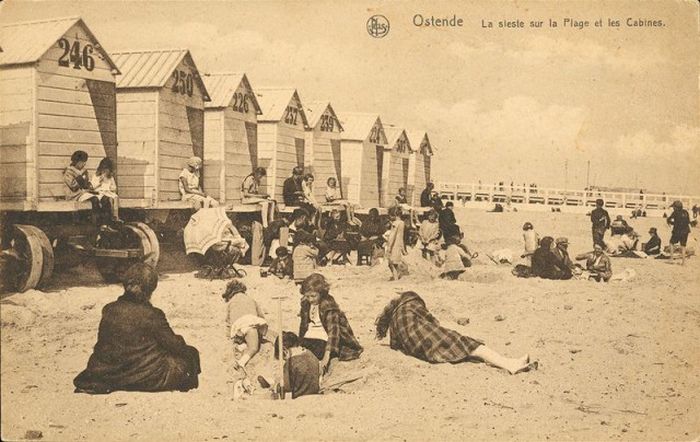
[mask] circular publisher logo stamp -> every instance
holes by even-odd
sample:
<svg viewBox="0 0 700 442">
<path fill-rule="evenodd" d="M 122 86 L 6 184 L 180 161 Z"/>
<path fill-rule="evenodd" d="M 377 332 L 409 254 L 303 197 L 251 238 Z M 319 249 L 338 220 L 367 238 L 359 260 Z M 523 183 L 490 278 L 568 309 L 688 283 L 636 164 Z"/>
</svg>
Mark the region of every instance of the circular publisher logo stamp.
<svg viewBox="0 0 700 442">
<path fill-rule="evenodd" d="M 375 38 L 382 38 L 388 34 L 390 27 L 389 21 L 385 16 L 381 15 L 374 15 L 368 19 L 367 24 L 367 30 L 369 35 Z"/>
</svg>

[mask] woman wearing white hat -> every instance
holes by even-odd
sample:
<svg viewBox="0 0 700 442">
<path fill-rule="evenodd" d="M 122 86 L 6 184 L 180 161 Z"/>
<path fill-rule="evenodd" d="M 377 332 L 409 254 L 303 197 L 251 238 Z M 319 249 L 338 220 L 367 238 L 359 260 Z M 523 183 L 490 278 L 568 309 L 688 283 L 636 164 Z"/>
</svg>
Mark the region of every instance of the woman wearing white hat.
<svg viewBox="0 0 700 442">
<path fill-rule="evenodd" d="M 194 156 L 187 159 L 186 166 L 181 172 L 178 181 L 178 185 L 182 200 L 188 202 L 196 210 L 201 208 L 218 207 L 218 202 L 203 191 L 200 184 L 200 171 L 202 164 L 201 158 Z"/>
</svg>

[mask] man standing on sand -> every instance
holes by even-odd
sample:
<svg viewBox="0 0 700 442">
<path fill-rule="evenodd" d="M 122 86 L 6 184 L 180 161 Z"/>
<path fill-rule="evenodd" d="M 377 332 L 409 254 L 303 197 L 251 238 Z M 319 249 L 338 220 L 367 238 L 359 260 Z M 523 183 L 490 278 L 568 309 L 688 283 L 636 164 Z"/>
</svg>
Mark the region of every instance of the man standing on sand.
<svg viewBox="0 0 700 442">
<path fill-rule="evenodd" d="M 672 228 L 672 233 L 670 241 L 672 254 L 676 251 L 676 244 L 680 243 L 681 263 L 683 265 L 685 264 L 685 260 L 687 240 L 690 230 L 690 219 L 688 211 L 683 209 L 683 203 L 677 200 L 672 203 L 673 211 L 671 215 L 667 218 L 667 222 Z"/>
<path fill-rule="evenodd" d="M 592 225 L 592 234 L 593 244 L 599 244 L 604 250 L 606 247 L 604 237 L 605 231 L 610 227 L 611 223 L 610 217 L 607 211 L 603 208 L 604 202 L 602 199 L 596 199 L 596 208 L 591 212 L 590 217 Z"/>
</svg>

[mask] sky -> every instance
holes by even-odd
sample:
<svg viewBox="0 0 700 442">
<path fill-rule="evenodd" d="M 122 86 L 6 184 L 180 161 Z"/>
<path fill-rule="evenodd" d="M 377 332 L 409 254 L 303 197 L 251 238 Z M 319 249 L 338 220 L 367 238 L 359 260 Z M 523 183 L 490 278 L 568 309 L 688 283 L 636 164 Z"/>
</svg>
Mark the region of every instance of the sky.
<svg viewBox="0 0 700 442">
<path fill-rule="evenodd" d="M 246 73 L 253 86 L 295 86 L 303 101 L 330 100 L 341 120 L 343 111 L 377 112 L 385 123 L 427 131 L 436 151 L 433 174 L 436 182 L 536 183 L 541 187 L 617 186 L 661 192 L 700 195 L 700 61 L 699 10 L 698 1 L 504 1 L 482 2 L 450 1 L 413 2 L 409 1 L 289 1 L 91 2 L 69 1 L 35 2 L 8 0 L 0 3 L 0 23 L 80 15 L 108 51 L 181 47 L 189 48 L 201 72 L 233 71 Z M 418 27 L 413 24 L 415 16 L 456 17 L 463 19 L 463 27 Z M 391 24 L 388 35 L 373 39 L 365 29 L 369 16 L 383 14 Z M 628 27 L 626 19 L 661 20 L 663 27 Z M 500 20 L 524 20 L 525 28 L 497 28 Z M 585 29 L 562 26 L 564 18 L 590 22 Z M 529 28 L 529 21 L 543 20 L 543 28 Z M 621 20 L 620 27 L 607 27 L 608 20 Z M 557 21 L 557 28 L 548 27 L 549 19 Z M 606 26 L 593 26 L 599 18 Z M 490 20 L 495 28 L 482 27 Z"/>
</svg>

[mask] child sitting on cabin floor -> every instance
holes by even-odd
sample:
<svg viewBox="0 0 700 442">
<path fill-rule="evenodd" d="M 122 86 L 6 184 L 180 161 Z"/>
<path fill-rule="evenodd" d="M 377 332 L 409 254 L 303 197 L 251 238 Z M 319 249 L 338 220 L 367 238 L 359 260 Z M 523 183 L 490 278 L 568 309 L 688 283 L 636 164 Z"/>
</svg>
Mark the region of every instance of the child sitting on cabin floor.
<svg viewBox="0 0 700 442">
<path fill-rule="evenodd" d="M 253 172 L 244 178 L 241 186 L 242 204 L 259 204 L 261 208 L 261 219 L 263 228 L 267 228 L 269 223 L 274 220 L 276 208 L 276 201 L 270 198 L 268 194 L 260 191 L 261 180 L 265 177 L 267 173 L 265 168 L 261 167 L 256 167 Z"/>
<path fill-rule="evenodd" d="M 443 271 L 440 275 L 441 279 L 456 280 L 467 268 L 471 267 L 471 259 L 475 259 L 478 255 L 472 254 L 462 242 L 464 236 L 457 225 L 452 225 L 447 228 L 445 234 L 445 244 L 443 245 L 444 253 L 442 269 Z"/>
<path fill-rule="evenodd" d="M 395 206 L 389 209 L 389 216 L 391 223 L 391 227 L 386 244 L 386 254 L 389 268 L 392 274 L 390 281 L 398 280 L 403 276 L 408 274 L 407 267 L 402 257 L 407 254 L 404 240 L 405 224 L 400 218 L 401 210 L 399 207 Z"/>
<path fill-rule="evenodd" d="M 359 219 L 355 217 L 354 210 L 354 205 L 347 200 L 343 199 L 335 177 L 329 177 L 327 181 L 325 194 L 326 204 L 331 205 L 339 205 L 345 208 L 347 218 L 349 223 L 354 225 L 361 226 L 362 224 Z"/>
<path fill-rule="evenodd" d="M 524 253 L 520 256 L 526 259 L 527 263 L 527 267 L 531 265 L 532 256 L 537 249 L 539 245 L 540 239 L 538 234 L 534 230 L 533 224 L 529 222 L 525 222 L 523 226 Z"/>
<path fill-rule="evenodd" d="M 317 273 L 313 273 L 302 281 L 300 292 L 303 296 L 300 306 L 300 321 L 299 336 L 302 340 L 301 345 L 309 349 L 320 361 L 320 368 L 323 375 L 330 374 L 332 370 L 331 364 L 336 360 L 345 361 L 357 359 L 363 353 L 363 348 L 356 338 L 348 322 L 347 318 L 329 292 L 330 286 L 324 277 Z"/>
<path fill-rule="evenodd" d="M 218 207 L 218 202 L 214 199 L 203 192 L 200 182 L 200 170 L 202 165 L 202 161 L 199 157 L 193 156 L 188 159 L 185 167 L 181 172 L 178 179 L 178 185 L 182 201 L 189 202 L 193 209 L 197 210 L 201 208 Z"/>
<path fill-rule="evenodd" d="M 269 268 L 269 273 L 274 275 L 281 279 L 288 277 L 291 279 L 293 278 L 293 266 L 292 257 L 289 253 L 287 247 L 280 246 L 275 250 L 276 256 L 273 260 Z"/>
<path fill-rule="evenodd" d="M 419 236 L 422 247 L 422 257 L 425 259 L 429 259 L 435 266 L 437 263 L 437 253 L 440 249 L 440 239 L 442 237 L 438 221 L 438 213 L 432 208 L 427 214 L 427 218 L 422 221 L 419 231 Z"/>
<path fill-rule="evenodd" d="M 114 168 L 112 160 L 108 158 L 103 158 L 100 162 L 93 177 L 90 182 L 93 189 L 97 194 L 97 196 L 100 200 L 101 205 L 105 210 L 109 209 L 111 214 L 111 219 L 114 221 L 118 220 L 118 199 L 116 183 L 114 177 Z"/>
<path fill-rule="evenodd" d="M 66 199 L 76 201 L 90 201 L 95 219 L 95 222 L 100 225 L 102 230 L 113 230 L 108 227 L 111 221 L 112 210 L 108 202 L 104 205 L 98 194 L 93 188 L 86 165 L 88 158 L 88 154 L 81 150 L 77 150 L 71 156 L 71 163 L 64 171 L 63 177 L 66 187 Z"/>
<path fill-rule="evenodd" d="M 229 332 L 229 336 L 233 341 L 234 347 L 239 356 L 234 362 L 234 369 L 245 369 L 246 364 L 258 353 L 262 342 L 268 330 L 268 325 L 261 309 L 255 300 L 246 293 L 247 288 L 241 281 L 234 279 L 228 283 L 222 297 L 227 304 L 227 325 Z"/>
<path fill-rule="evenodd" d="M 316 239 L 314 235 L 303 230 L 300 230 L 295 233 L 295 246 L 292 254 L 293 272 L 294 281 L 298 283 L 314 272 L 320 251 L 315 246 Z"/>
</svg>

